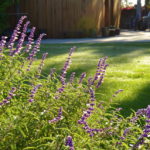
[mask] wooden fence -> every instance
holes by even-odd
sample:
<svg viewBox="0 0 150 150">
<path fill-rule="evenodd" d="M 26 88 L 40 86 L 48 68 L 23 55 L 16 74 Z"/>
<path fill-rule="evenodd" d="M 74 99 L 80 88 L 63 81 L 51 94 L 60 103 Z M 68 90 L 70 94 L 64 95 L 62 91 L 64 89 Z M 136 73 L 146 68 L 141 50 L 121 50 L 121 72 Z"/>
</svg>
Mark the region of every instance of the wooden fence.
<svg viewBox="0 0 150 150">
<path fill-rule="evenodd" d="M 58 38 L 73 37 L 77 37 L 96 36 L 100 34 L 101 30 L 102 27 L 110 25 L 114 25 L 118 27 L 119 26 L 120 18 L 120 0 L 21 0 L 20 7 L 20 12 L 23 13 L 28 14 L 28 17 L 32 24 L 33 25 L 46 32 L 49 38 Z"/>
</svg>

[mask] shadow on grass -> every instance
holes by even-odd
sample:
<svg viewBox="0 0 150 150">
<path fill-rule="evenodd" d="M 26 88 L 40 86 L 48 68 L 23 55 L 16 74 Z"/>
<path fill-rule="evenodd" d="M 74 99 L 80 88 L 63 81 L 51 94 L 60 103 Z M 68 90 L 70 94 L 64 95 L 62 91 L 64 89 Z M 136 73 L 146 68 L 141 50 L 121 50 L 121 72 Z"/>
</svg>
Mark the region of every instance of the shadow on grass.
<svg viewBox="0 0 150 150">
<path fill-rule="evenodd" d="M 143 87 L 142 88 L 142 89 L 138 91 L 137 96 L 129 99 L 124 99 L 123 101 L 119 102 L 119 103 L 118 107 L 122 107 L 123 108 L 122 113 L 125 116 L 127 116 L 131 114 L 132 110 L 137 111 L 138 109 L 145 108 L 149 105 L 150 105 L 150 81 Z"/>
<path fill-rule="evenodd" d="M 150 47 L 150 43 L 110 43 L 90 44 L 86 43 L 88 44 L 42 44 L 41 46 L 41 50 L 39 54 L 38 55 L 38 59 L 41 59 L 41 54 L 45 52 L 47 52 L 49 53 L 48 58 L 51 57 L 53 57 L 61 55 L 66 54 L 68 53 L 70 48 L 74 46 L 78 47 L 77 48 L 76 52 L 86 51 L 87 49 L 91 51 L 96 54 L 103 54 L 103 56 L 108 56 L 115 57 L 120 55 L 127 54 L 131 52 L 141 50 Z M 147 51 L 147 54 L 150 53 L 150 51 Z"/>
</svg>

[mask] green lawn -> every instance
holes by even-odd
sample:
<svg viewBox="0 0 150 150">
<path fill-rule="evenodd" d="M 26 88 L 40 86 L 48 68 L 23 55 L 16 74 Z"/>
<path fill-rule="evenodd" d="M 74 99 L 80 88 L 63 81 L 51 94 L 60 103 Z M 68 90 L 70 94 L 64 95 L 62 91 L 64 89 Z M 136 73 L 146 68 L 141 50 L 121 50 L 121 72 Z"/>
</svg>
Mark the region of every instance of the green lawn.
<svg viewBox="0 0 150 150">
<path fill-rule="evenodd" d="M 113 101 L 117 101 L 120 106 L 124 108 L 123 114 L 127 115 L 131 112 L 130 109 L 136 110 L 140 108 L 146 107 L 150 102 L 150 43 L 119 43 L 115 44 L 111 43 L 109 44 L 60 44 L 42 45 L 41 50 L 38 56 L 39 56 L 44 52 L 48 52 L 49 53 L 48 57 L 45 62 L 46 62 L 43 71 L 45 73 L 49 73 L 50 68 L 55 67 L 59 73 L 61 69 L 68 54 L 68 49 L 74 46 L 78 47 L 72 58 L 72 63 L 71 67 L 68 72 L 68 77 L 71 72 L 76 72 L 78 78 L 82 72 L 87 72 L 88 77 L 94 75 L 99 58 L 106 56 L 109 56 L 107 61 L 109 65 L 103 85 L 97 90 L 97 101 L 106 101 L 110 99 L 115 91 L 119 89 L 124 89 L 124 92 L 120 93 Z M 35 67 L 39 62 L 41 57 L 39 57 L 34 64 Z"/>
</svg>

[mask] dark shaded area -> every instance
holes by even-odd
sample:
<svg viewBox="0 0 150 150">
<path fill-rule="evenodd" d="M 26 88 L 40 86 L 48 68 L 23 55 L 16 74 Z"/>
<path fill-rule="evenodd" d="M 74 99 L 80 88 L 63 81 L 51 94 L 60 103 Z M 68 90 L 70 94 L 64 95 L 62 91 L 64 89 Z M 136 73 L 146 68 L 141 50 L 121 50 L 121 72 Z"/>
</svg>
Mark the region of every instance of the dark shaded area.
<svg viewBox="0 0 150 150">
<path fill-rule="evenodd" d="M 137 97 L 135 97 L 131 99 L 126 99 L 123 101 L 119 103 L 118 107 L 122 107 L 123 108 L 122 113 L 125 117 L 126 116 L 130 115 L 132 111 L 131 111 L 134 107 L 134 111 L 138 111 L 136 110 L 143 108 L 147 108 L 148 105 L 150 105 L 150 82 L 148 82 L 146 86 L 145 84 L 145 87 L 142 87 L 142 89 L 138 91 Z"/>
</svg>

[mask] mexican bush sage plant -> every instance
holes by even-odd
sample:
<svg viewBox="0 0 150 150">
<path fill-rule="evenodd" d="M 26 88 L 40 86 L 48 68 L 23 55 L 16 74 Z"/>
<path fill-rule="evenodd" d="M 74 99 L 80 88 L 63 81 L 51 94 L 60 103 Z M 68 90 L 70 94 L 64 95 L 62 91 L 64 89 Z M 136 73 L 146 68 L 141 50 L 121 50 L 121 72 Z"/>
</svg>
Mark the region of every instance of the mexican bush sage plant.
<svg viewBox="0 0 150 150">
<path fill-rule="evenodd" d="M 99 98 L 96 93 L 98 88 L 102 86 L 108 65 L 107 62 L 107 57 L 99 59 L 95 74 L 89 78 L 87 73 L 81 73 L 80 78 L 75 77 L 76 72 L 72 72 L 69 80 L 66 76 L 72 62 L 71 59 L 75 52 L 76 46 L 70 49 L 69 54 L 60 74 L 58 74 L 54 68 L 49 68 L 50 72 L 47 76 L 44 72 L 44 65 L 47 59 L 48 53 L 43 54 L 37 68 L 34 66 L 37 54 L 40 50 L 41 39 L 45 36 L 45 33 L 39 35 L 38 39 L 34 42 L 34 35 L 36 31 L 35 27 L 31 28 L 31 31 L 28 37 L 26 32 L 30 23 L 24 15 L 19 21 L 12 35 L 7 44 L 5 36 L 1 37 L 0 44 L 0 124 L 0 149 L 5 150 L 26 150 L 30 149 L 39 150 L 95 150 L 103 149 L 110 150 L 134 150 L 139 149 L 148 150 L 150 147 L 150 105 L 146 108 L 140 109 L 127 117 L 121 115 L 122 108 L 117 108 L 112 99 L 123 93 L 121 89 L 115 92 L 110 99 L 110 101 L 104 102 L 99 100 Z"/>
</svg>

